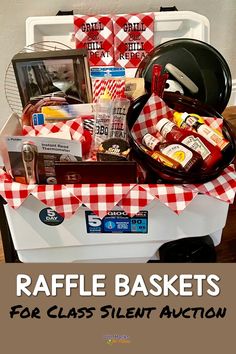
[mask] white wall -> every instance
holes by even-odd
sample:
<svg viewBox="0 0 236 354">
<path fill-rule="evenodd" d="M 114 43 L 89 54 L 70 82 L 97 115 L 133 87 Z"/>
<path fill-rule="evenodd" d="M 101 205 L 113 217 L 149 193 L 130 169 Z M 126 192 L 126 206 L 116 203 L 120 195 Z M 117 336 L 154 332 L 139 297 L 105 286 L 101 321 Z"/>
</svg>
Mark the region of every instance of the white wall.
<svg viewBox="0 0 236 354">
<path fill-rule="evenodd" d="M 5 98 L 4 85 L 4 78 L 7 67 L 13 55 L 23 48 L 25 44 L 25 19 L 30 16 L 36 16 L 55 15 L 59 9 L 64 10 L 74 9 L 76 13 L 120 13 L 125 12 L 130 13 L 134 12 L 155 11 L 159 11 L 160 6 L 170 6 L 175 5 L 180 10 L 187 10 L 197 12 L 209 18 L 211 29 L 211 44 L 220 51 L 225 58 L 229 65 L 233 76 L 236 80 L 236 47 L 235 43 L 236 23 L 236 0 L 230 0 L 164 0 L 159 1 L 155 0 L 111 0 L 109 1 L 99 0 L 19 0 L 1 0 L 0 13 L 0 23 L 1 25 L 0 38 L 0 128 L 5 121 L 10 113 L 10 109 Z"/>
</svg>

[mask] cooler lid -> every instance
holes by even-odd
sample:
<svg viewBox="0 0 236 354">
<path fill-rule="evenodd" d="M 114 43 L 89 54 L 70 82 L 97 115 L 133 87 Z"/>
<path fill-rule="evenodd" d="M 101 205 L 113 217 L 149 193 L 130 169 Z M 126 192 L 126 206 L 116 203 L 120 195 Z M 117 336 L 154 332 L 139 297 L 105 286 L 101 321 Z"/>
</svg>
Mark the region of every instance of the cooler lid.
<svg viewBox="0 0 236 354">
<path fill-rule="evenodd" d="M 182 94 L 189 97 L 195 98 L 202 102 L 211 106 L 221 114 L 224 110 L 229 100 L 231 92 L 232 82 L 229 66 L 223 57 L 215 48 L 208 44 L 199 40 L 191 39 L 174 39 L 159 45 L 150 53 L 149 53 L 141 63 L 137 71 L 136 76 L 145 78 L 146 88 L 149 93 L 151 89 L 152 70 L 153 64 L 158 64 L 162 66 L 164 71 L 169 72 L 169 84 L 167 80 L 166 90 L 170 90 L 168 86 L 170 85 L 173 92 L 173 87 Z"/>
</svg>

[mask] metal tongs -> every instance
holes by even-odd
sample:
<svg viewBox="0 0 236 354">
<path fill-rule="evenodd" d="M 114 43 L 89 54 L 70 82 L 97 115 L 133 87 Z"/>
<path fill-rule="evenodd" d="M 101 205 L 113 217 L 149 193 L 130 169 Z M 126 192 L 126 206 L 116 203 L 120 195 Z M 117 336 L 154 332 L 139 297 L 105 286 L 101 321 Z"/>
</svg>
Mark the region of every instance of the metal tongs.
<svg viewBox="0 0 236 354">
<path fill-rule="evenodd" d="M 163 98 L 166 82 L 169 76 L 170 75 L 166 72 L 162 74 L 161 75 L 162 70 L 162 66 L 154 63 L 152 71 L 151 92 L 155 94 L 161 98 Z"/>
</svg>

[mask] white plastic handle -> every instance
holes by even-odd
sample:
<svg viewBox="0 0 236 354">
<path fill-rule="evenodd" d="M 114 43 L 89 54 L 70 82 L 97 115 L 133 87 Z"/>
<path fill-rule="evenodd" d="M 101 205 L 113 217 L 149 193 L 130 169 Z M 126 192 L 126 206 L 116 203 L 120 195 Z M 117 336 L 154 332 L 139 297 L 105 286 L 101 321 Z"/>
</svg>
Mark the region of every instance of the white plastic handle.
<svg viewBox="0 0 236 354">
<path fill-rule="evenodd" d="M 168 72 L 173 76 L 174 76 L 176 80 L 177 80 L 191 92 L 194 94 L 198 93 L 199 89 L 193 81 L 180 70 L 177 67 L 170 63 L 167 63 L 165 67 Z"/>
</svg>

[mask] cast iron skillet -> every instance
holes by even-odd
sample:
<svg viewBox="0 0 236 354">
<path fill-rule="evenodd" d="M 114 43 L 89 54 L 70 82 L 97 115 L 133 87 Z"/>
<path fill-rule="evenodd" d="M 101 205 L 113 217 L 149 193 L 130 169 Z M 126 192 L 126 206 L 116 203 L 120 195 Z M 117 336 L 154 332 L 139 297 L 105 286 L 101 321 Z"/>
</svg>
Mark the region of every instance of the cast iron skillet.
<svg viewBox="0 0 236 354">
<path fill-rule="evenodd" d="M 150 94 L 145 94 L 133 102 L 130 107 L 127 116 L 127 122 L 129 130 L 129 134 L 130 144 L 132 148 L 134 157 L 140 164 L 143 168 L 147 170 L 149 178 L 147 183 L 177 183 L 181 184 L 186 183 L 203 183 L 212 180 L 220 175 L 224 169 L 232 163 L 235 157 L 236 148 L 235 145 L 235 137 L 229 124 L 225 119 L 223 122 L 223 133 L 226 139 L 230 141 L 230 145 L 223 155 L 222 159 L 214 169 L 203 171 L 204 170 L 187 173 L 182 173 L 165 166 L 153 159 L 142 151 L 139 147 L 138 143 L 134 140 L 131 134 L 131 130 L 145 104 L 150 96 Z M 165 91 L 164 100 L 169 107 L 175 110 L 182 112 L 195 113 L 204 116 L 223 118 L 221 115 L 212 108 L 199 102 L 198 100 L 194 99 L 174 93 L 166 92 Z"/>
</svg>

